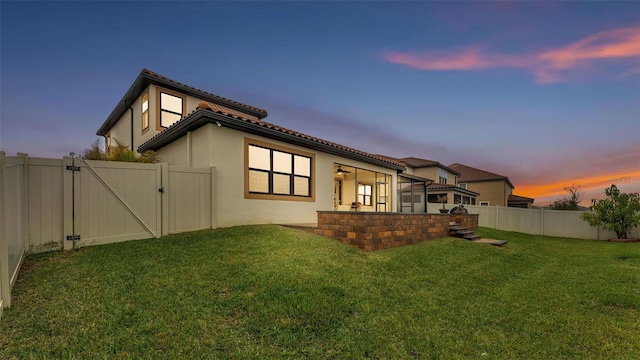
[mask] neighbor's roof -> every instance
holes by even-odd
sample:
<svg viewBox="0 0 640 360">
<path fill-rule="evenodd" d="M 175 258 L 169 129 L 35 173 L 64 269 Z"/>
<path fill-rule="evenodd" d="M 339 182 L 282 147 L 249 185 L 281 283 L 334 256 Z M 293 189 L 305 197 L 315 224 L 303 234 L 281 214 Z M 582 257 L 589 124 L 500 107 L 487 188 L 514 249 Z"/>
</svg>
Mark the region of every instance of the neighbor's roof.
<svg viewBox="0 0 640 360">
<path fill-rule="evenodd" d="M 528 202 L 532 203 L 534 202 L 534 198 L 532 198 L 511 194 L 510 196 L 509 194 L 508 202 Z"/>
<path fill-rule="evenodd" d="M 477 196 L 479 193 L 469 190 L 461 188 L 452 184 L 444 184 L 434 183 L 429 185 L 428 184 L 428 189 L 431 190 L 452 190 L 457 191 L 471 195 Z"/>
<path fill-rule="evenodd" d="M 245 118 L 241 114 L 228 112 L 223 107 L 201 100 L 196 110 L 142 144 L 137 150 L 141 152 L 148 150 L 156 150 L 182 137 L 187 133 L 209 123 L 219 123 L 223 126 L 308 148 L 389 168 L 400 170 L 406 168 L 402 162 L 385 157 L 375 155 L 288 129 L 260 120 Z"/>
<path fill-rule="evenodd" d="M 461 174 L 457 171 L 440 163 L 437 161 L 424 159 L 413 157 L 406 157 L 404 158 L 398 159 L 409 167 L 415 168 L 438 167 L 456 175 L 460 175 Z"/>
<path fill-rule="evenodd" d="M 267 111 L 262 109 L 245 104 L 204 91 L 181 83 L 171 79 L 147 69 L 143 69 L 134 82 L 99 129 L 97 135 L 105 136 L 106 134 L 129 108 L 148 86 L 150 84 L 158 85 L 173 90 L 216 104 L 224 106 L 232 110 L 243 112 L 261 119 L 267 117 Z"/>
<path fill-rule="evenodd" d="M 515 188 L 508 178 L 508 177 L 475 168 L 457 163 L 448 166 L 458 171 L 460 175 L 458 179 L 458 183 L 471 182 L 491 181 L 498 180 L 503 180 L 507 182 L 511 187 L 511 188 Z"/>
</svg>

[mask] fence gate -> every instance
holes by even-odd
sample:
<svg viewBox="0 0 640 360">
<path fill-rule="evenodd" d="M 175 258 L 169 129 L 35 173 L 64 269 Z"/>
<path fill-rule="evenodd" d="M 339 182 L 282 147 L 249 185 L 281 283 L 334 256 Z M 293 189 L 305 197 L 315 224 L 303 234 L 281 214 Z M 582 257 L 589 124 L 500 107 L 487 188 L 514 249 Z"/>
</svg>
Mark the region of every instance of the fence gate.
<svg viewBox="0 0 640 360">
<path fill-rule="evenodd" d="M 144 238 L 159 237 L 163 234 L 162 227 L 162 168 L 160 164 L 148 164 L 84 160 L 76 158 L 64 158 L 64 229 L 65 235 L 64 248 L 69 249 L 75 246 L 88 246 Z"/>
</svg>

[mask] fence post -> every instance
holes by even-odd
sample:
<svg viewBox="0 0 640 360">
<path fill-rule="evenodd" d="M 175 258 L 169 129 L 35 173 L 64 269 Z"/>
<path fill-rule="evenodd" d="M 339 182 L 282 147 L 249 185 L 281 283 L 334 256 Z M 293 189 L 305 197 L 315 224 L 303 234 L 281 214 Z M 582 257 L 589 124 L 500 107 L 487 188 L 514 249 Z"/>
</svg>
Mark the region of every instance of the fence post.
<svg viewBox="0 0 640 360">
<path fill-rule="evenodd" d="M 21 216 L 22 226 L 22 237 L 23 241 L 24 249 L 30 249 L 29 222 L 29 158 L 27 153 L 17 153 L 22 159 L 23 169 L 22 184 L 21 188 L 22 192 L 21 196 L 22 206 L 21 205 L 22 212 Z"/>
<path fill-rule="evenodd" d="M 8 251 L 8 247 L 6 235 L 5 216 L 5 184 L 4 186 L 5 178 L 5 153 L 0 150 L 0 304 L 0 314 L 2 309 L 11 306 L 11 296 L 10 292 L 11 288 L 10 281 Z"/>
<path fill-rule="evenodd" d="M 544 221 L 545 219 L 544 208 L 541 207 L 540 210 L 540 235 L 544 235 Z"/>
<path fill-rule="evenodd" d="M 63 250 L 69 250 L 73 248 L 73 241 L 66 241 L 66 235 L 72 235 L 73 229 L 73 191 L 74 191 L 72 175 L 72 171 L 66 171 L 66 167 L 72 165 L 72 158 L 64 155 L 62 164 L 63 184 Z"/>
<path fill-rule="evenodd" d="M 169 234 L 169 201 L 168 192 L 171 188 L 169 182 L 169 164 L 165 162 L 160 163 L 161 178 L 161 182 L 160 186 L 164 189 L 162 193 L 160 193 L 161 199 L 161 231 L 160 236 L 164 236 Z"/>
<path fill-rule="evenodd" d="M 210 167 L 210 173 L 211 197 L 210 201 L 211 211 L 211 228 L 213 229 L 217 228 L 217 190 L 216 192 L 217 184 L 217 179 L 216 177 L 217 173 L 215 167 Z"/>
</svg>

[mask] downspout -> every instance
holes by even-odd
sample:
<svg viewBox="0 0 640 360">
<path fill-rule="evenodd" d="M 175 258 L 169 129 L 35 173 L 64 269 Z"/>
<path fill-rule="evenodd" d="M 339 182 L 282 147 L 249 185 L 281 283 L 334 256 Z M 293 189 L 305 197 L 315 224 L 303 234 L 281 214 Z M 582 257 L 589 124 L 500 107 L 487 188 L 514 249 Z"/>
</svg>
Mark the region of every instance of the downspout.
<svg viewBox="0 0 640 360">
<path fill-rule="evenodd" d="M 130 142 L 131 146 L 130 149 L 135 152 L 134 147 L 134 121 L 133 108 L 129 105 L 128 107 L 130 111 Z M 125 106 L 127 106 L 127 101 L 125 100 L 123 100 Z"/>
</svg>

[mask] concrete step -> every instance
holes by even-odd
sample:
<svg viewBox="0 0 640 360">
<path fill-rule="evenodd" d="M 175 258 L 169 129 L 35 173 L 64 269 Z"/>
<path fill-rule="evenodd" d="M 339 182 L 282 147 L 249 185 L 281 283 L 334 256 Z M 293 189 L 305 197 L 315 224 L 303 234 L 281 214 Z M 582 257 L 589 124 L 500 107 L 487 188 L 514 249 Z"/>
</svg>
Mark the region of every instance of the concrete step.
<svg viewBox="0 0 640 360">
<path fill-rule="evenodd" d="M 474 233 L 475 234 L 464 235 L 463 238 L 468 240 L 472 240 L 479 239 L 481 236 Z"/>
<path fill-rule="evenodd" d="M 460 230 L 455 233 L 458 235 L 463 236 L 471 234 L 474 234 L 474 231 L 468 230 Z"/>
<path fill-rule="evenodd" d="M 457 225 L 455 226 L 450 226 L 450 231 L 463 231 L 468 229 L 468 227 L 466 227 Z"/>
</svg>

